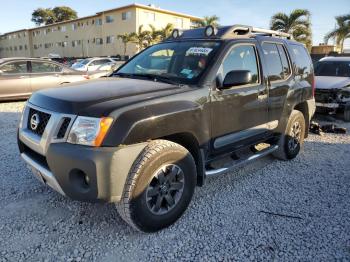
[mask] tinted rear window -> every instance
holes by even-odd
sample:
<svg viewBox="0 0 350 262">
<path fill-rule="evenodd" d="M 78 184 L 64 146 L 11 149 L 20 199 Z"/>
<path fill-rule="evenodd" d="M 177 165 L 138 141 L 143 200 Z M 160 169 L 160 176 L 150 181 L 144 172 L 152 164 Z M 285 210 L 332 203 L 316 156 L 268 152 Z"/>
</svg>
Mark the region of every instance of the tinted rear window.
<svg viewBox="0 0 350 262">
<path fill-rule="evenodd" d="M 296 67 L 296 75 L 302 76 L 302 78 L 305 78 L 312 73 L 313 68 L 312 66 L 312 62 L 308 52 L 304 46 L 291 44 L 290 47 L 292 49 L 292 53 Z"/>
<path fill-rule="evenodd" d="M 315 71 L 315 75 L 318 76 L 323 76 L 342 77 L 350 77 L 350 62 L 342 61 L 321 61 L 316 64 Z"/>
</svg>

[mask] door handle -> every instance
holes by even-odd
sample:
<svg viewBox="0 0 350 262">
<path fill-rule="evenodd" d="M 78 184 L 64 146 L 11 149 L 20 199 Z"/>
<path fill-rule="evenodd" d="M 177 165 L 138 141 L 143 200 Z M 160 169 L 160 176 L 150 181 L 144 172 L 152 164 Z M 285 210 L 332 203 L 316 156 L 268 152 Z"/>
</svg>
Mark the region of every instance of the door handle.
<svg viewBox="0 0 350 262">
<path fill-rule="evenodd" d="M 28 77 L 29 76 L 19 76 L 20 79 L 24 79 Z"/>
</svg>

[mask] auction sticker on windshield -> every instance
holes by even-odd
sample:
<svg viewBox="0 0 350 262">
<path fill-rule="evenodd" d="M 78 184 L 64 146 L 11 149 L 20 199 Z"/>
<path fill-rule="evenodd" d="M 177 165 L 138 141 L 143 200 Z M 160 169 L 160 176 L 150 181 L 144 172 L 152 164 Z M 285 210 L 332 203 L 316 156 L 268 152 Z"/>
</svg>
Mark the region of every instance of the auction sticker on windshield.
<svg viewBox="0 0 350 262">
<path fill-rule="evenodd" d="M 200 55 L 208 56 L 213 49 L 212 48 L 198 47 L 192 47 L 186 51 L 186 56 L 195 55 L 197 55 L 202 56 Z"/>
</svg>

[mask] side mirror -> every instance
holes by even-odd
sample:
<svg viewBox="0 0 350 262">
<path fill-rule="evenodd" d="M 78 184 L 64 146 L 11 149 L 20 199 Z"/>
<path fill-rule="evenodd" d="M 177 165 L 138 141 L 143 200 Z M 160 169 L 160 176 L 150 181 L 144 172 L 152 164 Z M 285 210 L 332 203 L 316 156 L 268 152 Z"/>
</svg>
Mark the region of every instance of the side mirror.
<svg viewBox="0 0 350 262">
<path fill-rule="evenodd" d="M 250 71 L 248 70 L 233 70 L 235 71 L 230 71 L 226 76 L 223 82 L 222 87 L 221 89 L 225 89 L 236 86 L 249 84 L 252 80 L 252 76 Z"/>
</svg>

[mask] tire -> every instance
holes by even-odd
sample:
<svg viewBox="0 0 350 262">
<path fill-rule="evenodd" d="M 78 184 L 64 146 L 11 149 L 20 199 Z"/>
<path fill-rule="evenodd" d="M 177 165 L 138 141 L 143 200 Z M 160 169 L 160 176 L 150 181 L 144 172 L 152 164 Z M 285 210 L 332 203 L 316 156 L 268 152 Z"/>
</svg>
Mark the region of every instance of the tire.
<svg viewBox="0 0 350 262">
<path fill-rule="evenodd" d="M 302 113 L 297 110 L 293 110 L 289 118 L 285 132 L 281 137 L 278 144 L 279 148 L 272 154 L 277 158 L 283 160 L 290 160 L 295 158 L 299 153 L 303 145 L 304 141 L 306 124 L 305 119 Z M 294 130 L 299 130 L 295 133 Z"/>
<path fill-rule="evenodd" d="M 344 121 L 346 122 L 350 122 L 350 105 L 346 105 L 344 108 Z"/>
<path fill-rule="evenodd" d="M 187 208 L 192 198 L 196 184 L 196 169 L 195 162 L 191 154 L 185 148 L 178 144 L 164 140 L 156 140 L 149 143 L 133 164 L 126 181 L 121 201 L 116 204 L 117 210 L 124 221 L 138 231 L 147 232 L 156 232 L 171 225 L 179 219 Z M 172 197 L 173 201 L 170 201 Z"/>
</svg>

